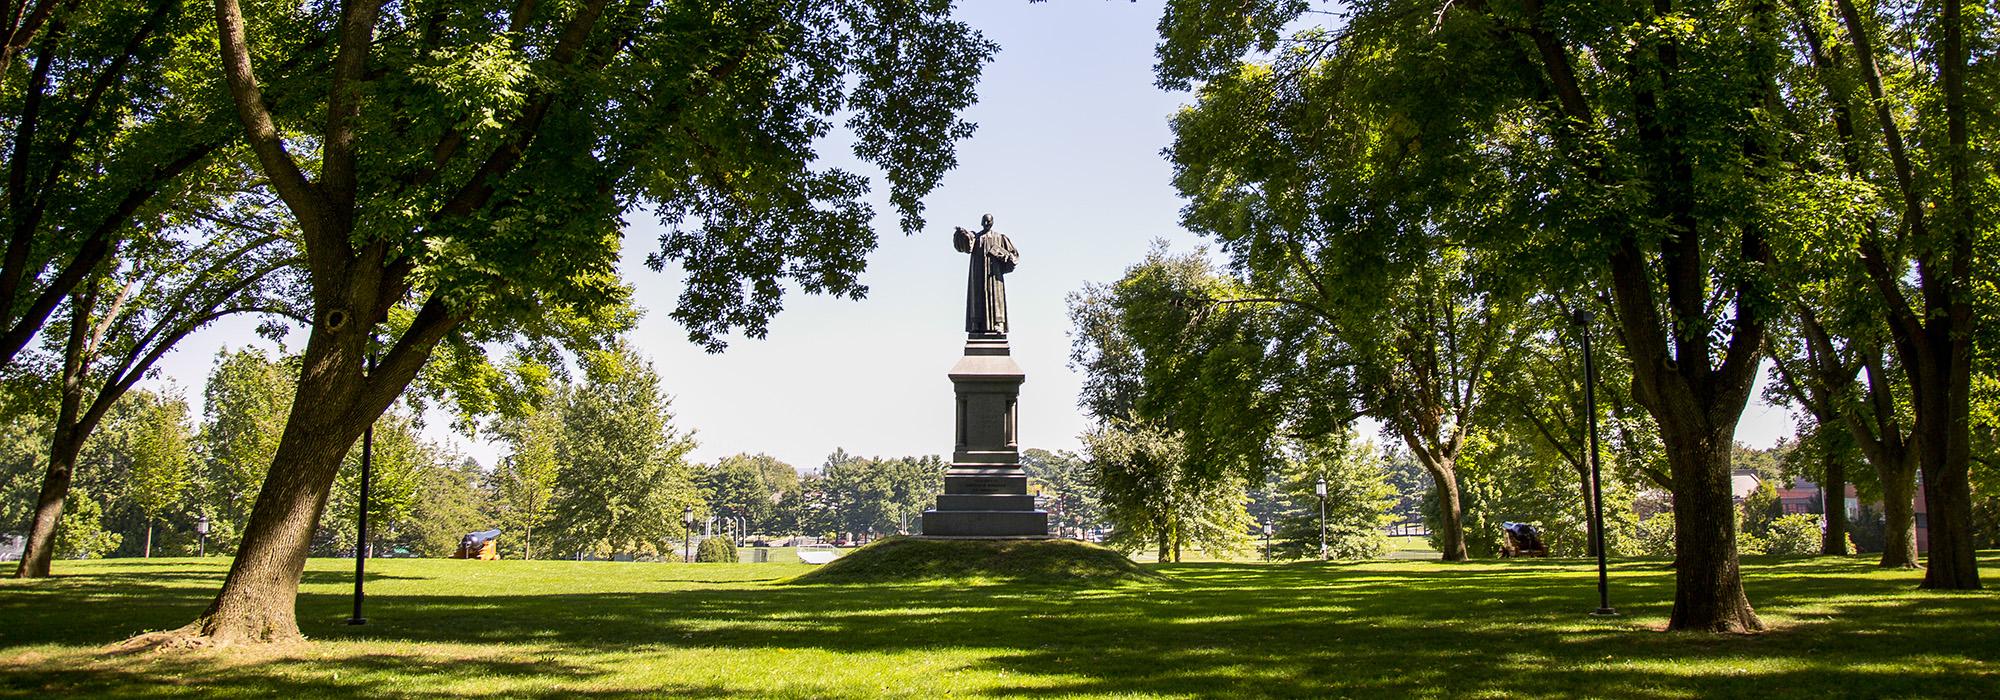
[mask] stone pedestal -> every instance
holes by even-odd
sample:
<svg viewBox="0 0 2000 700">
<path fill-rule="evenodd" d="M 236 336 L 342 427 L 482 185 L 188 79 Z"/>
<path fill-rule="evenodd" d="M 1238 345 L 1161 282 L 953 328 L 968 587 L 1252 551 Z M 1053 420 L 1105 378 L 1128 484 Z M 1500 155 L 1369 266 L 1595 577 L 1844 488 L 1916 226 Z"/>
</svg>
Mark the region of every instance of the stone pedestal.
<svg viewBox="0 0 2000 700">
<path fill-rule="evenodd" d="M 1019 463 L 1017 396 L 1025 375 L 1011 357 L 1005 337 L 973 335 L 966 343 L 964 355 L 948 374 L 955 387 L 955 443 L 951 466 L 946 473 L 944 493 L 938 497 L 936 507 L 923 513 L 922 532 L 927 537 L 1000 538 L 1047 538 L 1047 512 L 1035 508 L 1033 496 L 1028 493 L 1026 476 Z"/>
</svg>

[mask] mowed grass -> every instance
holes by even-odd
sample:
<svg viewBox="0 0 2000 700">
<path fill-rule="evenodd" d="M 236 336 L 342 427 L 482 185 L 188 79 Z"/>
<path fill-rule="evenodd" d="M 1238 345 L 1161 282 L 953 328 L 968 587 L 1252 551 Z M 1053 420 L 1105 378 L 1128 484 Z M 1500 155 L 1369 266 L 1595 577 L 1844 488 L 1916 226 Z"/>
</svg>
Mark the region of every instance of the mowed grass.
<svg viewBox="0 0 2000 700">
<path fill-rule="evenodd" d="M 1583 560 L 1148 565 L 1170 578 L 1090 588 L 1008 585 L 782 585 L 805 565 L 396 560 L 371 561 L 366 626 L 348 627 L 352 562 L 311 560 L 298 607 L 309 644 L 275 650 L 115 653 L 111 646 L 135 633 L 178 626 L 201 611 L 226 572 L 224 559 L 61 562 L 57 579 L 0 582 L 0 695 L 25 697 L 138 695 L 431 697 L 485 694 L 558 697 L 1491 697 L 2000 697 L 2000 594 L 1918 592 L 1915 571 L 1877 571 L 1866 557 L 1829 559 L 1745 559 L 1747 587 L 1771 632 L 1747 637 L 1660 633 L 1670 606 L 1673 574 L 1659 561 L 1619 561 L 1612 570 L 1617 618 L 1593 618 L 1595 567 Z M 1982 556 L 1985 579 L 2000 585 L 2000 552 Z"/>
</svg>

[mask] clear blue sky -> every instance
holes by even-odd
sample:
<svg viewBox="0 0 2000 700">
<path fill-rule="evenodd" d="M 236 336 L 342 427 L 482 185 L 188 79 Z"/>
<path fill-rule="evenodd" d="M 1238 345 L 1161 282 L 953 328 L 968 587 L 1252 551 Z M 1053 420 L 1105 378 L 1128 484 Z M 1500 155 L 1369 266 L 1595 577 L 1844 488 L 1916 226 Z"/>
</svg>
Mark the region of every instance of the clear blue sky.
<svg viewBox="0 0 2000 700">
<path fill-rule="evenodd" d="M 632 340 L 653 361 L 673 399 L 677 426 L 697 431 L 695 459 L 707 461 L 738 452 L 766 452 L 798 467 L 817 467 L 836 446 L 861 455 L 949 454 L 951 389 L 946 375 L 963 341 L 964 259 L 948 243 L 953 225 L 976 228 L 980 215 L 990 212 L 1021 249 L 1023 260 L 1008 280 L 1012 351 L 1027 375 L 1020 403 L 1021 442 L 1028 447 L 1072 450 L 1089 423 L 1074 406 L 1081 379 L 1066 366 L 1069 344 L 1064 296 L 1088 283 L 1115 280 L 1159 238 L 1182 250 L 1201 243 L 1177 225 L 1179 207 L 1161 151 L 1172 140 L 1167 119 L 1191 97 L 1154 88 L 1152 70 L 1159 2 L 979 0 L 962 3 L 961 16 L 1003 47 L 979 86 L 980 102 L 964 116 L 980 127 L 960 148 L 960 165 L 926 201 L 929 227 L 916 237 L 900 235 L 878 179 L 875 202 L 882 239 L 863 278 L 871 293 L 861 302 L 791 295 L 765 340 L 735 339 L 726 353 L 710 356 L 686 341 L 684 331 L 666 316 L 681 288 L 675 272 L 653 273 L 641 264 L 659 232 L 649 220 L 636 220 L 627 232 L 623 269 L 647 312 Z M 178 384 L 199 412 L 201 388 L 218 347 L 254 343 L 249 323 L 226 323 L 191 337 L 165 361 L 152 385 Z M 1739 430 L 1739 440 L 1762 446 L 1793 432 L 1786 412 L 1753 402 Z M 431 433 L 490 466 L 500 448 L 451 435 L 435 420 Z M 837 139 L 823 151 L 828 164 L 862 171 Z"/>
</svg>

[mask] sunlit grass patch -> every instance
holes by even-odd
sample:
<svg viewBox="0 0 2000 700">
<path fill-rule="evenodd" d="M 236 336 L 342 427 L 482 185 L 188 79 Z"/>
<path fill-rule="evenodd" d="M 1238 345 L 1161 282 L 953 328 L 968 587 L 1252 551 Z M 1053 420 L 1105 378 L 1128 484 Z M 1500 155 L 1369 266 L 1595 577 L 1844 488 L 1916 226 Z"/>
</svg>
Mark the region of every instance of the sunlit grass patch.
<svg viewBox="0 0 2000 700">
<path fill-rule="evenodd" d="M 119 655 L 106 649 L 133 633 L 175 627 L 202 611 L 227 569 L 222 559 L 63 562 L 58 579 L 0 582 L 0 696 L 397 697 L 507 696 L 712 697 L 1642 697 L 1990 697 L 2000 681 L 2000 595 L 1917 591 L 1918 572 L 1877 570 L 1868 559 L 1746 559 L 1746 587 L 1773 632 L 1743 637 L 1660 633 L 1670 608 L 1674 573 L 1655 560 L 1613 562 L 1611 595 L 1622 616 L 1596 619 L 1595 565 L 1574 559 L 1453 564 L 1419 561 L 1326 564 L 1198 563 L 1148 566 L 1166 579 L 1082 587 L 953 581 L 811 586 L 786 585 L 805 565 L 393 560 L 371 562 L 366 626 L 349 626 L 352 561 L 309 561 L 298 610 L 309 644 L 277 650 L 240 649 Z M 1984 574 L 2000 582 L 1996 557 L 1988 554 Z"/>
</svg>

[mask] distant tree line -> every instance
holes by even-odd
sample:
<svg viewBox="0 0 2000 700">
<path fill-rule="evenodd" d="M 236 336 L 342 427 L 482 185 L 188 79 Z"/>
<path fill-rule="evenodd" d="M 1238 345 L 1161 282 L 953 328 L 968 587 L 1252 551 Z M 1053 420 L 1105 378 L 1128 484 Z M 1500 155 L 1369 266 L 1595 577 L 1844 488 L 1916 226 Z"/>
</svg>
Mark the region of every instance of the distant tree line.
<svg viewBox="0 0 2000 700">
<path fill-rule="evenodd" d="M 914 532 L 942 489 L 944 462 L 935 456 L 866 459 L 837 449 L 817 470 L 804 472 L 765 454 L 737 454 L 703 465 L 686 459 L 694 440 L 677 426 L 652 365 L 627 346 L 583 354 L 573 380 L 552 375 L 513 390 L 525 397 L 517 413 L 478 425 L 507 449 L 487 468 L 423 437 L 420 406 L 399 404 L 375 422 L 372 446 L 369 549 L 375 555 L 450 556 L 464 534 L 493 527 L 504 531 L 497 544 L 503 557 L 553 559 L 669 556 L 682 550 L 691 513 L 695 536 L 859 538 Z M 54 554 L 57 559 L 140 556 L 234 555 L 290 407 L 285 387 L 296 381 L 300 356 L 251 348 L 220 351 L 205 386 L 203 416 L 189 416 L 186 401 L 170 393 L 134 390 L 113 404 L 103 426 L 80 454 Z M 9 497 L 0 513 L 0 529 L 25 530 L 48 447 L 45 427 L 26 410 L 0 434 L 0 486 Z M 315 556 L 350 556 L 354 553 L 361 450 L 358 442 L 342 463 L 310 549 Z M 1063 499 L 1089 498 L 1071 482 L 1063 482 Z M 1074 507 L 1064 512 L 1082 527 L 1090 512 Z M 210 535 L 200 543 L 195 524 L 205 517 Z"/>
</svg>

